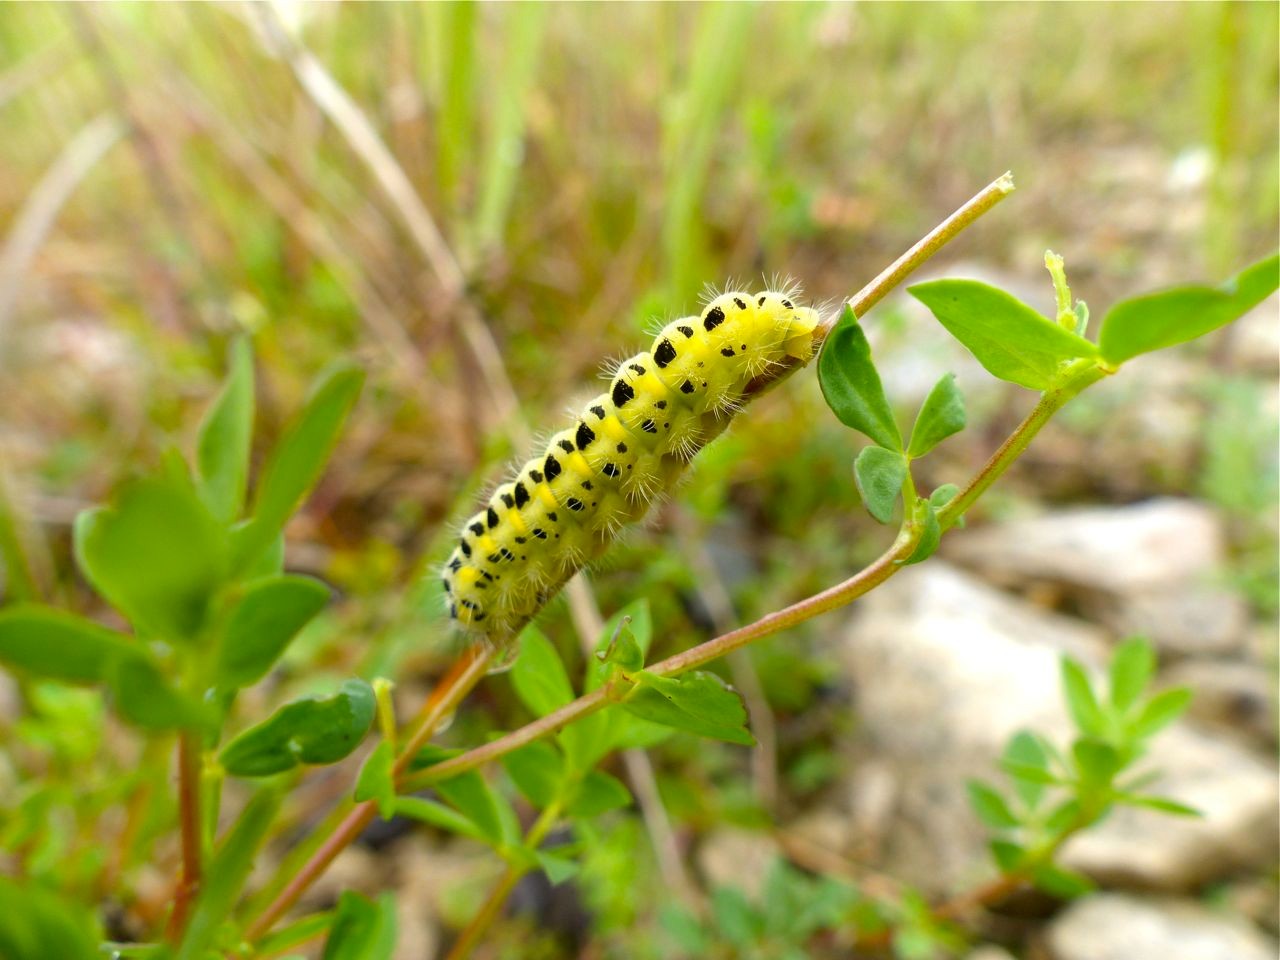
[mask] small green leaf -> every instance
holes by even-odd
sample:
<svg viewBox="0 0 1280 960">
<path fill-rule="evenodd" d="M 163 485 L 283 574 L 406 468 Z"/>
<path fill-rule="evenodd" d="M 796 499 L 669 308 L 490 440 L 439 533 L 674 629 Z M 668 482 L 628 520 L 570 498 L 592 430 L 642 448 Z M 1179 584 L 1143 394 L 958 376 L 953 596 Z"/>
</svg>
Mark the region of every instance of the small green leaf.
<svg viewBox="0 0 1280 960">
<path fill-rule="evenodd" d="M 955 382 L 955 374 L 948 373 L 940 379 L 923 402 L 912 431 L 907 453 L 910 458 L 921 458 L 948 437 L 963 430 L 966 425 L 966 412 L 963 398 Z"/>
<path fill-rule="evenodd" d="M 414 796 L 401 796 L 396 798 L 394 806 L 394 814 L 428 824 L 450 832 L 465 836 L 481 841 L 485 841 L 485 835 L 472 821 L 462 814 L 439 802 Z"/>
<path fill-rule="evenodd" d="M 1044 821 L 1045 830 L 1052 836 L 1058 836 L 1074 829 L 1081 825 L 1082 811 L 1080 801 L 1074 797 L 1063 801 L 1051 811 Z"/>
<path fill-rule="evenodd" d="M 1058 325 L 1004 291 L 975 280 L 945 279 L 914 285 L 907 290 L 929 308 L 942 325 L 965 346 L 991 374 L 1001 379 L 1035 390 L 1047 389 L 1057 376 L 1060 362 L 1079 357 L 1094 357 L 1098 351 L 1093 344 Z"/>
<path fill-rule="evenodd" d="M 922 525 L 920 537 L 914 550 L 910 556 L 905 562 L 906 565 L 915 564 L 927 559 L 935 553 L 940 543 L 941 537 L 941 527 L 933 503 L 929 500 L 919 500 L 923 510 L 923 517 L 918 520 Z"/>
<path fill-rule="evenodd" d="M 902 454 L 877 446 L 867 446 L 856 458 L 854 466 L 855 478 L 859 492 L 868 511 L 879 522 L 886 523 L 890 521 L 907 472 L 907 462 Z"/>
<path fill-rule="evenodd" d="M 203 624 L 210 597 L 227 575 L 227 547 L 222 529 L 192 491 L 182 485 L 155 479 L 143 479 L 124 485 L 110 506 L 82 512 L 76 519 L 73 532 L 78 565 L 96 590 L 140 629 L 166 641 L 194 639 Z"/>
<path fill-rule="evenodd" d="M 563 664 L 554 646 L 537 628 L 531 625 L 525 628 L 519 640 L 520 653 L 510 673 L 512 683 L 521 702 L 538 717 L 544 716 L 574 700 L 573 691 Z"/>
<path fill-rule="evenodd" d="M 828 405 L 842 423 L 864 434 L 880 446 L 895 451 L 902 451 L 902 439 L 871 356 L 870 346 L 861 327 L 847 303 L 840 319 L 827 338 L 818 362 L 818 375 L 821 388 Z"/>
<path fill-rule="evenodd" d="M 282 531 L 287 520 L 297 509 L 318 480 L 335 445 L 343 425 L 356 401 L 363 381 L 363 371 L 349 366 L 338 366 L 319 382 L 302 413 L 278 443 L 265 468 L 258 489 L 252 520 L 238 532 L 234 545 L 236 568 L 242 570 L 254 562 Z"/>
<path fill-rule="evenodd" d="M 1172 722 L 1186 710 L 1192 700 L 1193 694 L 1189 688 L 1174 688 L 1159 693 L 1142 707 L 1132 722 L 1128 724 L 1128 734 L 1135 739 L 1147 739 Z"/>
<path fill-rule="evenodd" d="M 638 675 L 639 683 L 623 702 L 623 708 L 644 719 L 708 737 L 746 745 L 754 745 L 755 741 L 746 728 L 747 714 L 741 696 L 713 673 L 696 671 L 677 678 L 661 677 L 643 672 Z"/>
<path fill-rule="evenodd" d="M 1204 816 L 1203 812 L 1195 808 L 1169 798 L 1150 795 L 1124 794 L 1117 798 L 1128 805 L 1146 808 L 1177 816 L 1200 818 Z"/>
<path fill-rule="evenodd" d="M 1092 892 L 1096 885 L 1085 875 L 1052 863 L 1038 865 L 1032 872 L 1032 880 L 1036 887 L 1053 896 L 1064 899 L 1073 899 Z"/>
<path fill-rule="evenodd" d="M 322 582 L 306 576 L 284 575 L 256 581 L 247 586 L 230 611 L 224 630 L 215 672 L 216 684 L 225 690 L 248 686 L 264 677 L 295 636 L 329 601 L 331 590 Z"/>
<path fill-rule="evenodd" d="M 484 838 L 494 845 L 501 845 L 506 839 L 500 805 L 507 802 L 492 789 L 479 772 L 472 770 L 433 785 L 434 789 L 455 809 L 469 819 L 476 827 Z"/>
<path fill-rule="evenodd" d="M 1280 279 L 1280 259 L 1273 255 L 1245 269 L 1220 287 L 1188 286 L 1145 295 L 1118 303 L 1109 310 L 1103 319 L 1099 343 L 1104 357 L 1114 365 L 1138 355 L 1190 341 L 1233 321 L 1251 309 L 1276 290 Z"/>
<path fill-rule="evenodd" d="M 993 860 L 1002 873 L 1009 873 L 1020 867 L 1026 852 L 1024 847 L 1014 842 L 1003 839 L 996 839 L 989 842 L 988 847 Z"/>
<path fill-rule="evenodd" d="M 749 949 L 754 947 L 763 931 L 763 918 L 754 908 L 743 892 L 736 887 L 720 886 L 713 891 L 711 901 L 715 926 L 719 934 L 727 941 L 741 948 Z"/>
<path fill-rule="evenodd" d="M 538 850 L 535 855 L 538 862 L 546 874 L 549 881 L 554 885 L 558 885 L 575 876 L 580 870 L 579 865 L 573 860 Z"/>
<path fill-rule="evenodd" d="M 1078 729 L 1083 733 L 1090 736 L 1101 737 L 1106 735 L 1106 722 L 1083 666 L 1076 660 L 1068 656 L 1063 656 L 1061 664 L 1062 683 L 1067 706 Z"/>
<path fill-rule="evenodd" d="M 374 901 L 349 890 L 341 892 L 321 960 L 392 960 L 397 934 L 394 893 L 386 892 Z"/>
<path fill-rule="evenodd" d="M 504 756 L 501 762 L 520 793 L 539 809 L 544 809 L 554 801 L 561 791 L 565 775 L 565 761 L 560 751 L 548 741 L 539 740 L 530 743 Z"/>
<path fill-rule="evenodd" d="M 156 665 L 144 654 L 136 653 L 113 660 L 106 681 L 113 694 L 114 707 L 124 720 L 140 728 L 163 730 L 203 727 L 211 720 L 208 706 L 173 688 Z"/>
<path fill-rule="evenodd" d="M 586 818 L 597 816 L 611 810 L 627 806 L 632 802 L 631 794 L 623 783 L 616 778 L 599 770 L 592 770 L 586 775 L 579 786 L 577 794 L 568 806 L 567 811 L 571 816 Z"/>
<path fill-rule="evenodd" d="M 223 748 L 219 757 L 222 766 L 231 774 L 244 777 L 265 776 L 291 769 L 301 764 L 332 764 L 350 754 L 368 732 L 374 720 L 376 703 L 372 687 L 362 679 L 345 681 L 338 692 L 329 696 L 312 696 L 295 700 L 280 708 L 265 721 L 242 732 Z"/>
<path fill-rule="evenodd" d="M 375 800 L 378 806 L 379 814 L 384 820 L 389 819 L 395 814 L 396 793 L 393 772 L 395 758 L 393 746 L 389 741 L 384 740 L 370 753 L 363 764 L 357 780 L 354 795 L 355 801 Z"/>
<path fill-rule="evenodd" d="M 1002 755 L 1003 764 L 1013 764 L 1017 770 L 1028 768 L 1048 774 L 1048 757 L 1038 740 L 1027 731 L 1021 731 L 1011 737 Z M 1035 809 L 1043 795 L 1045 782 L 1041 780 L 1028 779 L 1011 773 L 1014 790 L 1024 805 L 1029 809 Z"/>
<path fill-rule="evenodd" d="M 647 656 L 652 636 L 652 616 L 647 598 L 642 598 L 629 604 L 610 617 L 602 630 L 593 655 L 588 659 L 584 691 L 589 692 L 599 687 L 609 675 L 610 670 L 607 664 L 601 661 L 601 656 L 606 655 L 616 631 L 625 619 L 630 618 L 629 630 L 640 649 L 642 658 Z"/>
<path fill-rule="evenodd" d="M 1121 759 L 1114 747 L 1102 741 L 1083 737 L 1072 745 L 1072 755 L 1080 775 L 1082 784 L 1087 788 L 1099 789 L 1109 785 L 1116 774 L 1122 767 Z"/>
<path fill-rule="evenodd" d="M 1110 685 L 1111 701 L 1114 708 L 1122 713 L 1136 703 L 1153 675 L 1155 666 L 1155 656 L 1150 643 L 1143 638 L 1132 638 L 1123 643 L 1114 653 L 1110 668 Z"/>
<path fill-rule="evenodd" d="M 180 945 L 176 960 L 203 960 L 246 883 L 258 852 L 279 808 L 279 797 L 274 791 L 262 790 L 253 797 L 209 862 L 191 918 Z"/>
<path fill-rule="evenodd" d="M 1019 826 L 1021 821 L 1010 809 L 1004 797 L 990 785 L 977 780 L 970 780 L 967 785 L 970 803 L 978 817 L 987 827 L 994 829 L 1009 829 Z"/>
<path fill-rule="evenodd" d="M 98 957 L 94 923 L 88 910 L 68 903 L 52 892 L 43 889 L 28 880 L 22 882 L 0 875 L 0 903 L 5 906 L 0 912 L 0 956 L 7 960 L 92 960 Z"/>
<path fill-rule="evenodd" d="M 0 610 L 0 664 L 43 678 L 78 684 L 91 684 L 105 681 L 112 663 L 120 657 L 137 655 L 140 649 L 130 638 L 83 618 L 53 608 L 32 604 L 20 604 Z"/>
<path fill-rule="evenodd" d="M 247 483 L 254 411 L 254 393 L 252 355 L 248 341 L 242 338 L 235 341 L 231 349 L 230 368 L 224 387 L 208 411 L 199 431 L 197 446 L 197 474 L 201 497 L 214 516 L 226 525 L 238 516 L 243 506 Z"/>
<path fill-rule="evenodd" d="M 609 645 L 602 654 L 597 653 L 596 658 L 605 665 L 615 665 L 627 674 L 643 669 L 644 655 L 639 644 L 625 622 L 619 625 Z"/>
<path fill-rule="evenodd" d="M 955 484 L 943 484 L 933 490 L 929 498 L 929 502 L 937 509 L 941 509 L 949 503 L 959 492 L 959 487 Z"/>
</svg>

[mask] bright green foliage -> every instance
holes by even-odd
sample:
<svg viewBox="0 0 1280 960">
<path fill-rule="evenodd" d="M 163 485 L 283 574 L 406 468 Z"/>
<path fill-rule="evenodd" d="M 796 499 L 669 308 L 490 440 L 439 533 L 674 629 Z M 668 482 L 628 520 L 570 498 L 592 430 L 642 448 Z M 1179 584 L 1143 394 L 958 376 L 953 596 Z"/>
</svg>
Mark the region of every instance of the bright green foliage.
<svg viewBox="0 0 1280 960">
<path fill-rule="evenodd" d="M 1008 293 L 981 282 L 972 280 L 950 279 L 933 281 L 912 286 L 907 290 L 929 308 L 942 325 L 966 347 L 993 376 L 1035 390 L 1045 390 L 1053 383 L 1064 360 L 1098 355 L 1094 345 L 1046 318 Z"/>
<path fill-rule="evenodd" d="M 214 682 L 221 688 L 227 690 L 250 685 L 264 677 L 294 637 L 329 601 L 330 589 L 313 578 L 284 574 L 248 583 L 228 613 L 216 664 Z"/>
<path fill-rule="evenodd" d="M 955 383 L 955 374 L 946 374 L 934 386 L 922 404 L 912 431 L 907 453 L 910 458 L 921 458 L 948 437 L 963 430 L 966 424 L 966 413 L 962 395 Z"/>
<path fill-rule="evenodd" d="M 572 701 L 574 696 L 566 671 L 555 649 L 550 642 L 536 627 L 531 626 L 522 631 L 520 653 L 511 673 L 512 683 L 521 702 L 537 716 L 544 716 Z"/>
<path fill-rule="evenodd" d="M 103 683 L 109 675 L 111 666 L 119 657 L 140 655 L 140 649 L 123 635 L 80 617 L 55 609 L 32 604 L 22 604 L 0 610 L 0 662 L 9 668 L 39 677 L 79 684 Z"/>
<path fill-rule="evenodd" d="M 384 740 L 371 752 L 364 762 L 357 780 L 354 795 L 355 801 L 376 800 L 380 816 L 388 820 L 394 815 L 396 795 L 393 773 L 395 757 L 392 743 Z"/>
<path fill-rule="evenodd" d="M 866 435 L 881 447 L 896 451 L 902 451 L 901 435 L 871 356 L 870 346 L 860 324 L 847 304 L 840 319 L 827 338 L 818 361 L 819 380 L 826 402 L 842 423 Z"/>
<path fill-rule="evenodd" d="M 902 453 L 875 446 L 868 446 L 860 452 L 854 463 L 855 480 L 864 504 L 870 514 L 882 524 L 890 521 L 908 471 L 908 463 Z"/>
<path fill-rule="evenodd" d="M 1001 871 L 1029 881 L 1055 896 L 1072 897 L 1092 889 L 1088 879 L 1053 863 L 1054 854 L 1071 835 L 1099 821 L 1117 803 L 1182 815 L 1195 815 L 1195 811 L 1174 800 L 1136 792 L 1150 777 L 1129 771 L 1144 755 L 1148 738 L 1186 709 L 1190 692 L 1174 689 L 1147 697 L 1147 687 L 1154 671 L 1154 655 L 1148 642 L 1135 637 L 1116 649 L 1109 669 L 1110 691 L 1104 698 L 1094 686 L 1082 664 L 1067 656 L 1061 661 L 1064 698 L 1078 734 L 1064 753 L 1032 733 L 1020 732 L 1009 741 L 1000 764 L 1012 782 L 1013 796 L 1007 796 L 989 784 L 977 781 L 969 783 L 970 801 L 980 820 L 996 834 L 991 843 L 992 856 Z"/>
<path fill-rule="evenodd" d="M 940 544 L 942 532 L 935 505 L 932 499 L 920 498 L 917 502 L 916 522 L 921 526 L 917 546 L 905 563 L 910 564 L 919 563 L 933 555 Z"/>
<path fill-rule="evenodd" d="M 644 719 L 708 737 L 746 745 L 753 745 L 755 740 L 746 728 L 747 714 L 741 696 L 729 687 L 716 675 L 705 671 L 696 671 L 677 677 L 663 677 L 643 672 L 637 675 L 637 685 L 622 704 L 628 711 Z"/>
<path fill-rule="evenodd" d="M 271 717 L 241 733 L 223 748 L 219 756 L 222 766 L 233 775 L 250 777 L 270 775 L 288 770 L 300 764 L 323 764 L 334 763 L 350 754 L 370 729 L 375 715 L 375 698 L 371 686 L 362 680 L 350 680 L 343 683 L 339 691 L 329 696 L 313 696 L 297 699 L 278 709 Z"/>
<path fill-rule="evenodd" d="M 515 845 L 519 844 L 519 829 L 514 812 L 503 795 L 490 787 L 481 774 L 475 771 L 468 771 L 433 786 L 443 799 L 472 823 L 486 842 L 499 847 L 505 844 Z"/>
<path fill-rule="evenodd" d="M 107 679 L 107 684 L 114 696 L 115 708 L 125 720 L 137 726 L 159 730 L 203 727 L 211 721 L 210 711 L 205 703 L 173 688 L 155 664 L 145 657 L 132 656 L 115 659 Z"/>
<path fill-rule="evenodd" d="M 394 893 L 385 892 L 374 901 L 351 891 L 342 891 L 334 914 L 321 960 L 392 960 L 397 934 Z"/>
<path fill-rule="evenodd" d="M 98 955 L 94 925 L 88 911 L 71 907 L 50 892 L 6 877 L 0 877 L 0 903 L 5 907 L 0 912 L 0 956 L 8 960 L 94 960 Z"/>
<path fill-rule="evenodd" d="M 132 482 L 119 491 L 111 506 L 86 511 L 77 517 L 74 530 L 76 554 L 80 567 L 94 588 L 143 632 L 168 642 L 193 642 L 203 628 L 210 600 L 228 572 L 227 536 L 190 486 L 154 477 Z"/>
<path fill-rule="evenodd" d="M 237 568 L 243 569 L 255 561 L 280 533 L 286 522 L 318 480 L 360 391 L 364 374 L 358 369 L 343 365 L 337 367 L 320 381 L 302 413 L 274 450 L 263 472 L 251 521 L 238 531 L 234 543 L 234 555 Z"/>
<path fill-rule="evenodd" d="M 558 798 L 565 779 L 565 760 L 561 751 L 547 741 L 535 741 L 503 757 L 502 762 L 506 772 L 522 795 L 537 808 L 542 809 L 547 807 Z"/>
<path fill-rule="evenodd" d="M 233 343 L 229 375 L 221 393 L 209 409 L 199 431 L 197 444 L 196 471 L 201 497 L 213 515 L 224 524 L 234 521 L 242 510 L 248 479 L 254 408 L 253 367 L 252 355 L 248 342 L 242 339 Z"/>
<path fill-rule="evenodd" d="M 1106 361 L 1118 364 L 1138 355 L 1193 340 L 1239 318 L 1275 291 L 1280 280 L 1280 256 L 1273 255 L 1249 267 L 1218 287 L 1188 286 L 1137 297 L 1114 305 L 1103 318 L 1099 344 Z"/>
</svg>

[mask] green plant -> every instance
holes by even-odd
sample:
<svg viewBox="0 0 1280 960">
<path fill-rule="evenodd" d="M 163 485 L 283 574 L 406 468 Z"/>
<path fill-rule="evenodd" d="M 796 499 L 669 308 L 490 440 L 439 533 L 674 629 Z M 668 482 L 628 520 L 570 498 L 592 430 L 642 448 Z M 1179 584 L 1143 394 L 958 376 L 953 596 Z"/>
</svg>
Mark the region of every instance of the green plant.
<svg viewBox="0 0 1280 960">
<path fill-rule="evenodd" d="M 375 817 L 402 816 L 488 845 L 506 865 L 501 877 L 450 953 L 460 959 L 484 936 L 520 876 L 538 869 L 556 883 L 574 876 L 594 818 L 631 802 L 627 787 L 602 767 L 617 750 L 651 746 L 676 732 L 742 745 L 753 742 L 742 697 L 706 667 L 726 654 L 853 601 L 912 563 L 924 561 L 1062 405 L 1136 355 L 1193 339 L 1229 322 L 1277 288 L 1277 258 L 1254 265 L 1220 288 L 1188 287 L 1124 301 L 1106 312 L 1097 342 L 1086 339 L 1089 310 L 1072 302 L 1060 261 L 1049 261 L 1060 303 L 1056 319 L 1045 318 L 1001 290 L 973 281 L 938 280 L 910 289 L 993 375 L 1041 394 L 1034 409 L 968 483 L 918 492 L 911 465 L 965 426 L 964 403 L 951 377 L 943 377 L 925 400 L 904 442 L 858 319 L 911 271 L 1013 188 L 1004 177 L 982 192 L 849 302 L 828 327 L 818 367 L 825 397 L 840 421 L 873 441 L 853 460 L 856 483 L 868 512 L 882 524 L 900 514 L 897 537 L 878 559 L 839 584 L 671 657 L 647 662 L 654 627 L 643 599 L 618 612 L 598 634 L 577 691 L 553 642 L 529 628 L 509 677 L 516 697 L 536 719 L 480 747 L 448 751 L 428 741 L 490 666 L 495 652 L 481 647 L 467 652 L 406 730 L 396 722 L 386 680 L 348 679 L 335 689 L 295 699 L 223 742 L 240 689 L 261 679 L 329 597 L 322 583 L 282 572 L 284 524 L 316 483 L 360 388 L 360 373 L 344 366 L 325 376 L 260 473 L 251 510 L 244 510 L 253 420 L 252 361 L 246 344 L 234 346 L 227 383 L 200 429 L 193 466 L 171 452 L 157 470 L 122 487 L 108 506 L 82 513 L 75 528 L 75 557 L 87 581 L 132 627 L 127 633 L 50 606 L 19 604 L 0 611 L 0 660 L 22 676 L 34 701 L 50 682 L 103 689 L 120 717 L 160 746 L 125 787 L 139 789 L 162 778 L 165 738 L 176 738 L 179 774 L 176 814 L 183 863 L 159 943 L 110 946 L 118 955 L 182 959 L 276 954 L 324 934 L 326 958 L 387 958 L 396 935 L 389 901 L 345 895 L 335 910 L 277 927 L 305 889 Z M 980 814 L 1009 835 L 995 842 L 1002 885 L 977 896 L 984 903 L 1028 880 L 1062 892 L 1080 883 L 1051 862 L 1064 837 L 1097 821 L 1116 802 L 1186 812 L 1122 779 L 1150 735 L 1186 705 L 1181 692 L 1140 700 L 1152 667 L 1148 648 L 1132 643 L 1117 653 L 1108 700 L 1097 698 L 1077 664 L 1065 665 L 1066 695 L 1081 736 L 1059 759 L 1037 738 L 1017 738 L 1006 761 L 1021 807 L 984 784 L 971 788 Z M 307 767 L 348 757 L 375 726 L 380 739 L 365 758 L 350 798 L 250 898 L 244 890 L 257 852 L 280 822 L 281 800 Z M 0 927 L 22 960 L 56 943 L 67 958 L 93 955 L 86 912 L 59 902 L 34 886 L 12 896 L 20 906 Z M 904 894 L 862 925 L 911 958 L 953 941 L 943 922 L 954 909 Z M 762 917 L 734 894 L 721 894 L 715 911 L 732 944 L 757 932 L 785 942 L 818 934 L 845 898 L 819 885 L 814 915 Z M 49 797 L 37 789 L 6 841 L 19 850 L 46 842 Z M 219 837 L 218 817 L 228 777 L 255 783 L 243 808 Z M 773 881 L 783 901 L 813 890 L 782 870 Z M 1039 804 L 1044 786 L 1067 793 L 1042 821 Z M 537 815 L 522 828 L 514 794 Z M 569 841 L 546 844 L 561 823 L 573 829 Z M 93 713 L 96 701 L 72 702 L 66 708 Z M 501 759 L 505 781 L 482 770 Z M 121 857 L 143 856 L 131 839 Z M 69 756 L 86 745 L 74 740 L 62 745 Z"/>
</svg>

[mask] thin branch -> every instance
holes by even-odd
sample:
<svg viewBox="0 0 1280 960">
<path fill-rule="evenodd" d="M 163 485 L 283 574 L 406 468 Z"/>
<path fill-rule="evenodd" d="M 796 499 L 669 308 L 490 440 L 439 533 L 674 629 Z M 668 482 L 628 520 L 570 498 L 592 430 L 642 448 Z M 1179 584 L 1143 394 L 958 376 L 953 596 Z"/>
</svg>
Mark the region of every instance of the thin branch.
<svg viewBox="0 0 1280 960">
<path fill-rule="evenodd" d="M 179 735 L 177 756 L 179 781 L 178 793 L 182 859 L 181 876 L 175 892 L 173 908 L 166 931 L 167 939 L 176 944 L 180 940 L 184 931 L 192 903 L 199 889 L 202 873 L 202 854 L 200 801 L 201 736 L 197 733 L 185 731 Z"/>
</svg>

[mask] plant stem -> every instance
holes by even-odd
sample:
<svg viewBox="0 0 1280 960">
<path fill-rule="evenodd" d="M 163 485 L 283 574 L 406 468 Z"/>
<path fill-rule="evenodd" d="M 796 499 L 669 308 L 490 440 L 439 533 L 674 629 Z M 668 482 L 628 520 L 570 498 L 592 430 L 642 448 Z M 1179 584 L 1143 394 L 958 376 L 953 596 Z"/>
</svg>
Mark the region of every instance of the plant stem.
<svg viewBox="0 0 1280 960">
<path fill-rule="evenodd" d="M 1084 359 L 1076 361 L 1068 368 L 1062 381 L 1044 393 L 1035 407 L 999 447 L 984 466 L 974 477 L 937 515 L 942 531 L 950 529 L 973 503 L 1009 468 L 1053 415 L 1085 388 L 1112 372 L 1092 360 Z"/>
<path fill-rule="evenodd" d="M 483 904 L 452 946 L 445 960 L 464 960 L 470 955 L 481 938 L 497 917 L 516 883 L 531 869 L 528 864 L 514 862 L 509 864 Z M 560 816 L 560 805 L 556 801 L 546 808 L 525 835 L 524 846 L 531 850 L 536 849 Z"/>
<path fill-rule="evenodd" d="M 183 730 L 178 739 L 177 760 L 179 781 L 178 792 L 182 861 L 181 875 L 175 892 L 173 908 L 166 930 L 166 937 L 175 944 L 180 940 L 184 931 L 191 905 L 200 886 L 202 847 L 200 813 L 200 786 L 202 739 L 198 732 Z"/>
<path fill-rule="evenodd" d="M 846 580 L 812 596 L 652 665 L 647 671 L 662 676 L 671 676 L 706 664 L 763 637 L 777 633 L 855 600 L 892 576 L 915 549 L 920 531 L 903 530 L 889 549 L 870 565 Z M 402 789 L 413 790 L 485 764 L 601 709 L 610 703 L 610 689 L 606 686 L 586 694 L 561 708 L 497 740 L 435 765 L 401 782 Z"/>
<path fill-rule="evenodd" d="M 260 940 L 329 866 L 343 849 L 357 839 L 377 814 L 376 801 L 366 801 L 353 806 L 332 832 L 304 863 L 270 904 L 246 929 L 245 939 L 250 942 Z M 484 675 L 492 656 L 492 651 L 476 647 L 459 659 L 424 702 L 415 732 L 408 738 L 392 769 L 397 777 L 403 774 L 420 748 L 428 741 L 440 724 Z"/>
<path fill-rule="evenodd" d="M 1011 172 L 1006 172 L 979 192 L 903 254 L 847 302 L 857 317 L 861 317 L 902 281 L 952 239 L 1016 189 Z M 838 313 L 825 321 L 821 335 L 823 339 L 839 319 Z"/>
</svg>

